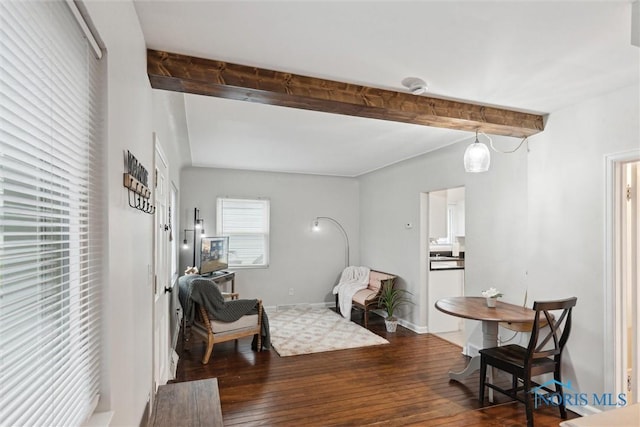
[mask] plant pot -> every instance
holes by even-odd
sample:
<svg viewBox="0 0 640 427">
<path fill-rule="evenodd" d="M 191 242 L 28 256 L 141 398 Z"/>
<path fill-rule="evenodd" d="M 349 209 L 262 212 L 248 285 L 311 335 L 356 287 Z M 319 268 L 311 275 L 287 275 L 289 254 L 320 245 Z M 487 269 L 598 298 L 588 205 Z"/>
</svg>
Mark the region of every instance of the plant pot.
<svg viewBox="0 0 640 427">
<path fill-rule="evenodd" d="M 386 320 L 385 318 L 385 323 L 387 332 L 393 333 L 396 332 L 398 321 L 396 318 L 387 318 Z"/>
<path fill-rule="evenodd" d="M 497 298 L 486 298 L 486 301 L 487 307 L 491 308 L 495 308 L 496 306 Z"/>
</svg>

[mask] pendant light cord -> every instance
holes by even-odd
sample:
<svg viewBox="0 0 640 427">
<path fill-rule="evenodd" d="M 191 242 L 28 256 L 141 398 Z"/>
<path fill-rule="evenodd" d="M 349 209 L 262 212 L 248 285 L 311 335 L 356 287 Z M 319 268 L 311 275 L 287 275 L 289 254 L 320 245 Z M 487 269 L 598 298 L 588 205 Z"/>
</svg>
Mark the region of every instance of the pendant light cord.
<svg viewBox="0 0 640 427">
<path fill-rule="evenodd" d="M 528 137 L 524 137 L 522 140 L 515 149 L 508 151 L 499 150 L 494 146 L 492 138 L 491 138 L 483 132 L 479 132 L 481 134 L 485 136 L 489 141 L 490 147 L 496 152 L 504 154 L 510 154 L 514 153 L 521 148 L 524 143 L 528 141 Z M 477 137 L 478 131 L 476 134 L 476 139 L 477 141 Z M 529 151 L 528 149 L 527 147 L 527 151 Z M 528 143 L 527 146 L 528 148 Z"/>
</svg>

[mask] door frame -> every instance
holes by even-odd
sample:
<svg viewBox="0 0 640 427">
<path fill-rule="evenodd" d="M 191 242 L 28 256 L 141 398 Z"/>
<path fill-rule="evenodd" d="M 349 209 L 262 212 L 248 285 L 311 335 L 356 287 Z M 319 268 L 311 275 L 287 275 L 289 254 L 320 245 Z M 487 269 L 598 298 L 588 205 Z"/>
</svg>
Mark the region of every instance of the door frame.
<svg viewBox="0 0 640 427">
<path fill-rule="evenodd" d="M 604 298 L 604 381 L 605 391 L 614 393 L 614 395 L 627 392 L 626 322 L 625 291 L 621 277 L 621 231 L 620 208 L 623 196 L 622 192 L 621 175 L 622 166 L 631 162 L 640 161 L 640 149 L 605 156 L 606 167 L 605 186 L 605 251 Z M 634 393 L 635 399 L 638 400 L 638 394 Z M 632 354 L 637 354 L 636 348 Z M 608 375 L 611 371 L 615 375 Z M 639 368 L 634 364 L 635 369 Z"/>
<path fill-rule="evenodd" d="M 169 245 L 163 249 L 167 252 L 164 257 L 159 257 L 157 252 L 158 236 L 162 233 L 168 232 L 160 229 L 157 217 L 158 213 L 157 206 L 153 221 L 154 226 L 153 239 L 153 249 L 154 253 L 153 260 L 153 286 L 151 298 L 152 310 L 152 374 L 151 395 L 155 396 L 156 391 L 158 386 L 164 384 L 169 379 L 170 373 L 171 354 L 168 350 L 170 344 L 169 317 L 168 302 L 164 305 L 167 309 L 165 316 L 166 342 L 168 343 L 166 351 L 167 360 L 163 360 L 164 372 L 160 372 L 156 376 L 156 358 L 162 356 L 163 353 L 159 347 L 164 340 L 156 339 L 155 331 L 158 318 L 157 312 L 158 306 L 158 301 L 163 298 L 167 299 L 165 288 L 168 283 L 163 283 L 161 277 L 158 273 L 163 268 L 166 272 L 166 279 L 169 275 L 170 267 L 166 262 L 169 258 Z M 158 139 L 158 135 L 154 131 L 153 136 L 153 154 L 154 191 L 153 196 L 155 205 L 157 188 L 157 159 L 160 158 L 166 168 L 166 176 L 164 177 L 165 191 L 165 198 L 168 198 L 168 192 L 170 187 L 169 170 L 169 163 Z M 159 258 L 164 260 L 164 265 L 159 265 Z M 169 204 L 169 199 L 164 201 Z M 153 406 L 153 397 L 152 396 L 151 402 Z M 160 351 L 160 355 L 156 354 Z"/>
</svg>

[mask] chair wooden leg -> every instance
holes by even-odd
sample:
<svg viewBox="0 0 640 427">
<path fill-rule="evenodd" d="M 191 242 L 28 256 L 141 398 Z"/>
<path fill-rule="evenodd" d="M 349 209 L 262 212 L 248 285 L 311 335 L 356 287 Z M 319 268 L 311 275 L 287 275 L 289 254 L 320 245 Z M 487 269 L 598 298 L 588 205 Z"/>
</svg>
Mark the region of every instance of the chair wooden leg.
<svg viewBox="0 0 640 427">
<path fill-rule="evenodd" d="M 524 396 L 526 417 L 527 423 L 527 427 L 534 427 L 533 418 L 533 410 L 532 393 L 530 392 L 531 388 L 531 380 L 530 375 L 526 375 L 524 379 Z"/>
<path fill-rule="evenodd" d="M 562 419 L 566 419 L 567 417 L 566 409 L 564 399 L 563 388 L 561 384 L 561 380 L 560 363 L 557 363 L 555 368 L 554 375 L 556 392 L 560 398 L 559 405 L 560 415 Z"/>
<path fill-rule="evenodd" d="M 479 393 L 479 401 L 481 406 L 484 406 L 485 388 L 487 368 L 487 365 L 485 359 L 481 356 L 480 378 Z"/>
<path fill-rule="evenodd" d="M 210 336 L 207 342 L 207 347 L 204 355 L 202 360 L 202 364 L 207 364 L 212 354 L 213 347 L 214 343 L 214 340 L 212 336 Z"/>
<path fill-rule="evenodd" d="M 186 322 L 184 322 L 183 333 L 183 348 L 188 351 L 192 350 L 191 349 L 191 347 L 192 335 L 191 326 L 186 324 Z"/>
<path fill-rule="evenodd" d="M 368 328 L 368 311 L 365 307 L 364 312 L 364 324 L 365 328 Z"/>
<path fill-rule="evenodd" d="M 514 374 L 512 374 L 512 390 L 513 398 L 517 398 L 518 379 L 518 376 Z"/>
</svg>

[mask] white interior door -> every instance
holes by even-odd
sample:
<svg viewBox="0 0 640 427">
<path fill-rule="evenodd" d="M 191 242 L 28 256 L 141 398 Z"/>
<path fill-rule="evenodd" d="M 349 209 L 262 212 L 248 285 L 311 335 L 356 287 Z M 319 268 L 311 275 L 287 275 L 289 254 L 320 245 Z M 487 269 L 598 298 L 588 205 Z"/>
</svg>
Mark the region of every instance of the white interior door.
<svg viewBox="0 0 640 427">
<path fill-rule="evenodd" d="M 154 393 L 159 385 L 165 384 L 169 378 L 170 354 L 169 303 L 169 295 L 166 290 L 170 287 L 169 271 L 170 267 L 170 254 L 168 206 L 169 198 L 168 163 L 155 136 L 155 177 L 154 202 L 156 207 L 155 216 L 155 247 L 154 256 L 155 274 L 153 304 L 153 382 Z"/>
</svg>

